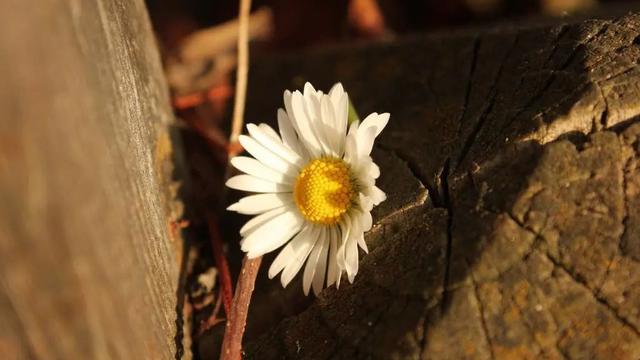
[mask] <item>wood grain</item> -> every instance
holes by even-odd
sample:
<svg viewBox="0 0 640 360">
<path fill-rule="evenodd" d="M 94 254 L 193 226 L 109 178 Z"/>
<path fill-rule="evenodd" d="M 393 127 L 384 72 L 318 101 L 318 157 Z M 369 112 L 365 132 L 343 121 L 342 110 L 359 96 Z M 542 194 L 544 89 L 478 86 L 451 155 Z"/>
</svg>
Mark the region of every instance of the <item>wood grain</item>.
<svg viewBox="0 0 640 360">
<path fill-rule="evenodd" d="M 175 356 L 176 291 L 178 278 L 178 237 L 170 231 L 172 221 L 180 212 L 172 200 L 176 190 L 171 181 L 172 142 L 169 130 L 172 116 L 159 58 L 143 1 L 115 0 L 82 1 L 44 0 L 36 4 L 15 0 L 0 2 L 0 71 L 2 78 L 0 89 L 0 353 L 3 359 L 24 358 L 69 359 L 167 359 Z"/>
</svg>

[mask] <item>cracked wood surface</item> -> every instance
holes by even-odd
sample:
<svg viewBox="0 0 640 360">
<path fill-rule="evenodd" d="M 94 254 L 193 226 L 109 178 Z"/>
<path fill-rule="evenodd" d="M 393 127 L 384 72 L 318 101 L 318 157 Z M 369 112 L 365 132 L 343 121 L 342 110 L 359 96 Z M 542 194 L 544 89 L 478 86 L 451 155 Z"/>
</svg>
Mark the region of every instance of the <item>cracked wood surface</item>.
<svg viewBox="0 0 640 360">
<path fill-rule="evenodd" d="M 173 201 L 176 190 L 172 180 L 172 149 L 169 128 L 173 118 L 159 57 L 143 0 L 113 0 L 83 1 L 50 0 L 32 4 L 18 0 L 0 1 L 0 70 L 2 77 L 0 88 L 0 358 L 6 359 L 170 359 L 176 355 L 176 294 L 178 275 L 179 236 L 172 230 L 171 222 L 180 214 Z"/>
<path fill-rule="evenodd" d="M 386 44 L 327 50 L 262 59 L 252 69 L 247 118 L 251 123 L 270 119 L 281 104 L 281 89 L 301 88 L 307 79 L 323 90 L 338 80 L 344 84 L 360 114 L 389 111 L 393 116 L 373 154 L 382 169 L 380 185 L 390 198 L 374 212 L 375 226 L 366 237 L 371 253 L 363 258 L 355 284 L 326 290 L 316 299 L 301 302 L 298 282 L 283 290 L 275 282 L 259 288 L 245 346 L 249 358 L 355 359 L 530 359 L 636 359 L 640 357 L 640 127 L 636 122 L 640 113 L 640 16 L 632 14 L 617 20 L 591 20 L 572 24 L 529 26 L 437 34 Z M 280 302 L 277 310 L 262 304 L 261 296 Z M 257 320 L 266 313 L 274 314 L 269 323 Z"/>
</svg>

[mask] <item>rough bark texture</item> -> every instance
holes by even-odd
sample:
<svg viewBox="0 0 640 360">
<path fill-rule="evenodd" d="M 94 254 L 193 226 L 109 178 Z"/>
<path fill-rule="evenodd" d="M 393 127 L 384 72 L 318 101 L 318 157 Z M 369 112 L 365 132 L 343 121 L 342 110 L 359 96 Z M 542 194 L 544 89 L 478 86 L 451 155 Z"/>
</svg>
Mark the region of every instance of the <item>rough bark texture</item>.
<svg viewBox="0 0 640 360">
<path fill-rule="evenodd" d="M 177 268 L 178 238 L 171 231 L 171 220 L 180 210 L 171 200 L 176 190 L 170 179 L 172 150 L 169 128 L 172 117 L 159 59 L 143 1 L 117 0 L 80 1 L 48 0 L 36 3 L 10 0 L 0 2 L 0 153 L 0 355 L 4 359 L 40 358 L 45 359 L 165 359 L 175 357 Z"/>
<path fill-rule="evenodd" d="M 640 359 L 640 125 L 636 123 L 640 112 L 640 16 L 630 15 L 616 21 L 598 20 L 555 26 L 531 26 L 438 34 L 391 44 L 350 49 L 338 49 L 262 60 L 252 68 L 247 121 L 259 122 L 274 117 L 284 88 L 301 88 L 306 79 L 325 90 L 335 81 L 343 82 L 360 114 L 388 111 L 393 115 L 373 154 L 382 169 L 381 186 L 390 198 L 374 212 L 375 226 L 367 236 L 370 254 L 363 258 L 355 284 L 325 290 L 312 304 L 270 328 L 254 329 L 245 348 L 250 358 L 352 359 L 357 358 L 404 359 L 535 359 Z M 300 291 L 298 283 L 280 292 L 283 303 L 291 303 L 289 292 Z M 256 312 L 248 321 L 257 320 L 266 312 Z"/>
</svg>

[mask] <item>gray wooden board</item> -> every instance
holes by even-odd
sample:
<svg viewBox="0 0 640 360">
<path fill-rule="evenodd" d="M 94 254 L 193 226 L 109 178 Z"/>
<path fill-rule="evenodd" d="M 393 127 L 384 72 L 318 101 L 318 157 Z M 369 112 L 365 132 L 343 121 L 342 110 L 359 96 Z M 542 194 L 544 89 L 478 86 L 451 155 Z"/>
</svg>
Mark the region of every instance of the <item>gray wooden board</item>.
<svg viewBox="0 0 640 360">
<path fill-rule="evenodd" d="M 0 2 L 0 199 L 0 355 L 3 359 L 26 358 L 57 359 L 166 359 L 175 357 L 176 292 L 178 277 L 179 236 L 171 233 L 171 223 L 181 210 L 171 201 L 176 191 L 171 179 L 172 144 L 169 132 L 172 114 L 158 53 L 143 1 L 114 0 L 80 1 L 49 0 L 37 2 L 11 0 Z"/>
</svg>

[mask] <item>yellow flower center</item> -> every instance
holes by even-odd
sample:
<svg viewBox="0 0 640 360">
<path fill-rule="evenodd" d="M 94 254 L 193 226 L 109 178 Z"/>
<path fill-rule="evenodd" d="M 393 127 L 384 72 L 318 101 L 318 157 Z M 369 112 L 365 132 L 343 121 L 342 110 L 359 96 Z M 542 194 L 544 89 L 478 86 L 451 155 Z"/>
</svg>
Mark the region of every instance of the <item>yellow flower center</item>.
<svg viewBox="0 0 640 360">
<path fill-rule="evenodd" d="M 343 160 L 335 158 L 319 158 L 308 163 L 297 176 L 294 187 L 294 197 L 296 205 L 306 220 L 316 224 L 329 225 L 337 224 L 342 215 L 350 208 L 355 193 L 347 165 Z"/>
</svg>

